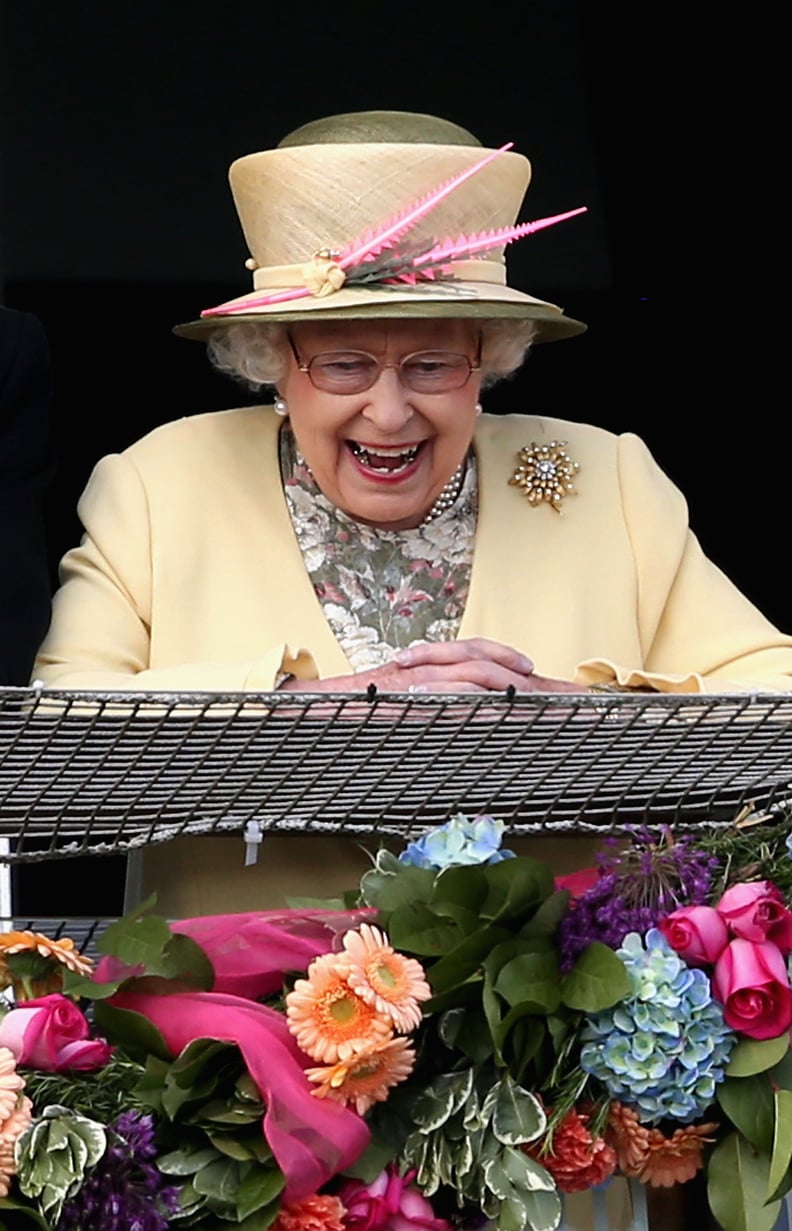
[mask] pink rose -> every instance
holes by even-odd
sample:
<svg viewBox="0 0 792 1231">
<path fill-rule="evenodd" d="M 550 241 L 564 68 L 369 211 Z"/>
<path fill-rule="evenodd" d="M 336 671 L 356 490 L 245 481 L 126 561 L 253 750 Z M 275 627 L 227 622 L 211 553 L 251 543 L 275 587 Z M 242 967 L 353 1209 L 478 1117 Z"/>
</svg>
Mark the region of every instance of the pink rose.
<svg viewBox="0 0 792 1231">
<path fill-rule="evenodd" d="M 356 1180 L 347 1181 L 336 1194 L 347 1211 L 343 1222 L 348 1231 L 439 1231 L 451 1231 L 450 1224 L 446 1220 L 435 1217 L 431 1204 L 412 1183 L 416 1173 L 412 1171 L 400 1177 L 394 1167 L 390 1166 L 368 1185 Z"/>
<path fill-rule="evenodd" d="M 765 881 L 739 883 L 726 890 L 715 907 L 726 922 L 732 935 L 755 942 L 772 941 L 784 953 L 792 952 L 792 912 L 786 907 L 780 890 L 771 882 Z"/>
<path fill-rule="evenodd" d="M 49 1072 L 63 1072 L 69 1070 L 92 1070 L 100 1068 L 109 1060 L 112 1050 L 106 1040 L 89 1038 L 89 1025 L 85 1016 L 73 1001 L 60 994 L 52 994 L 27 1001 L 18 1008 L 10 1010 L 0 1020 L 0 1046 L 5 1046 L 14 1054 L 18 1065 Z"/>
<path fill-rule="evenodd" d="M 780 1036 L 792 1026 L 792 996 L 784 958 L 776 945 L 771 942 L 758 943 L 738 938 L 731 941 L 716 963 L 712 983 L 713 995 L 724 1005 L 724 1020 L 729 1027 L 751 1038 L 762 1040 Z"/>
<path fill-rule="evenodd" d="M 729 942 L 728 928 L 723 918 L 715 908 L 703 904 L 679 908 L 658 923 L 658 927 L 672 948 L 691 966 L 700 966 L 715 963 Z"/>
</svg>

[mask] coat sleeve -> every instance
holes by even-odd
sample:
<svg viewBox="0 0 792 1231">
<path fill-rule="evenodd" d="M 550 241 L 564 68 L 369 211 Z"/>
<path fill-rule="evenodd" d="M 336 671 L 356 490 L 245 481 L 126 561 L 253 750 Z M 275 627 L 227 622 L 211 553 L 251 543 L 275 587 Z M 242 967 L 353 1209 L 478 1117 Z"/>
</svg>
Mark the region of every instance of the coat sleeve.
<svg viewBox="0 0 792 1231">
<path fill-rule="evenodd" d="M 253 692 L 272 690 L 281 671 L 309 677 L 315 673 L 309 656 L 299 651 L 294 657 L 285 643 L 264 647 L 259 658 L 237 661 L 230 650 L 228 660 L 173 663 L 159 666 L 151 666 L 152 568 L 151 519 L 146 489 L 134 464 L 123 455 L 110 455 L 97 464 L 77 508 L 85 531 L 80 545 L 65 554 L 60 569 L 60 586 L 54 597 L 52 622 L 34 665 L 33 680 L 49 687 L 71 690 Z"/>
<path fill-rule="evenodd" d="M 656 464 L 644 442 L 630 433 L 619 437 L 619 479 L 623 513 L 631 543 L 638 582 L 638 622 L 643 654 L 643 664 L 618 663 L 607 659 L 589 659 L 579 664 L 575 678 L 586 685 L 608 683 L 627 688 L 647 688 L 654 691 L 715 693 L 792 691 L 792 638 L 782 633 L 756 608 L 706 555 L 689 527 L 687 505 L 681 493 Z"/>
</svg>

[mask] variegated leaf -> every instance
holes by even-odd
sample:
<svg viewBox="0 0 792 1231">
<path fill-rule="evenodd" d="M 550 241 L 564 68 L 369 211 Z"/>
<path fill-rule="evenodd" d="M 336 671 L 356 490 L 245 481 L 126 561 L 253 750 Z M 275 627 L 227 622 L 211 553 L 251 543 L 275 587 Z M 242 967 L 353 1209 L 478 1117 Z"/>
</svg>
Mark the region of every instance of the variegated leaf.
<svg viewBox="0 0 792 1231">
<path fill-rule="evenodd" d="M 507 1148 L 503 1151 L 502 1162 L 504 1172 L 519 1191 L 555 1191 L 555 1182 L 546 1169 L 522 1151 L 514 1148 Z"/>
<path fill-rule="evenodd" d="M 464 1106 L 473 1088 L 473 1069 L 468 1069 L 460 1073 L 444 1074 L 435 1079 L 427 1089 L 416 1099 L 411 1111 L 411 1117 L 414 1123 L 425 1132 L 436 1129 L 458 1110 Z"/>
<path fill-rule="evenodd" d="M 498 1140 L 508 1145 L 516 1145 L 533 1141 L 546 1130 L 546 1115 L 539 1100 L 531 1093 L 521 1087 L 507 1074 L 502 1082 L 492 1119 L 492 1129 Z"/>
</svg>

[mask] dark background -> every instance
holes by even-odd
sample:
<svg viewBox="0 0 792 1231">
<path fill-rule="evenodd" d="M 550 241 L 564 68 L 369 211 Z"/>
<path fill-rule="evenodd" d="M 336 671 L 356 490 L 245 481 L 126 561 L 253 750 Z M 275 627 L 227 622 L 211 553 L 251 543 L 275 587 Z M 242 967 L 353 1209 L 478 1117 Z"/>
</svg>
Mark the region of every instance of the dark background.
<svg viewBox="0 0 792 1231">
<path fill-rule="evenodd" d="M 749 385 L 736 357 L 757 339 L 753 262 L 775 233 L 771 222 L 734 214 L 735 145 L 721 164 L 715 153 L 730 121 L 712 67 L 721 31 L 708 31 L 704 53 L 690 56 L 691 22 L 666 6 L 618 6 L 586 0 L 529 0 L 474 9 L 449 3 L 297 3 L 122 0 L 7 3 L 1 14 L 2 172 L 0 279 L 5 303 L 37 313 L 49 334 L 57 383 L 52 426 L 59 463 L 47 509 L 53 585 L 59 556 L 80 534 L 74 506 L 95 461 L 167 419 L 249 401 L 241 389 L 210 371 L 202 344 L 174 337 L 172 325 L 195 318 L 202 308 L 251 289 L 244 245 L 226 180 L 227 166 L 235 157 L 274 145 L 286 132 L 318 116 L 359 109 L 392 108 L 441 114 L 471 129 L 487 146 L 512 141 L 534 166 L 521 220 L 587 204 L 588 214 L 509 248 L 510 280 L 590 324 L 585 336 L 535 349 L 517 378 L 487 395 L 487 410 L 533 410 L 638 432 L 689 499 L 691 522 L 707 552 L 778 625 L 792 631 L 792 596 L 782 568 L 790 426 L 770 401 L 771 422 L 759 428 L 753 406 L 764 405 L 761 344 Z M 751 36 L 747 25 L 739 33 L 743 74 Z M 725 287 L 710 273 L 727 269 Z"/>
</svg>

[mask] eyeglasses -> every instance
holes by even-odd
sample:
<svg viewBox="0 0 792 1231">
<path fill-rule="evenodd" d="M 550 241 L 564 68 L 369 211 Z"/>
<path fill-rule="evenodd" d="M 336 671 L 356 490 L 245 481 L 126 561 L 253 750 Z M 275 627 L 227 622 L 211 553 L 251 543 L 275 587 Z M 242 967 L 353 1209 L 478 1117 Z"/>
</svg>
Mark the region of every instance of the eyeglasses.
<svg viewBox="0 0 792 1231">
<path fill-rule="evenodd" d="M 384 363 L 366 352 L 354 350 L 343 350 L 317 353 L 306 363 L 300 357 L 290 334 L 289 342 L 299 370 L 307 374 L 314 387 L 321 391 L 342 395 L 362 393 L 374 386 L 384 368 L 395 368 L 402 383 L 410 391 L 422 394 L 441 394 L 463 387 L 469 379 L 472 372 L 480 370 L 481 339 L 475 361 L 463 354 L 439 350 L 414 352 L 395 363 Z"/>
</svg>

